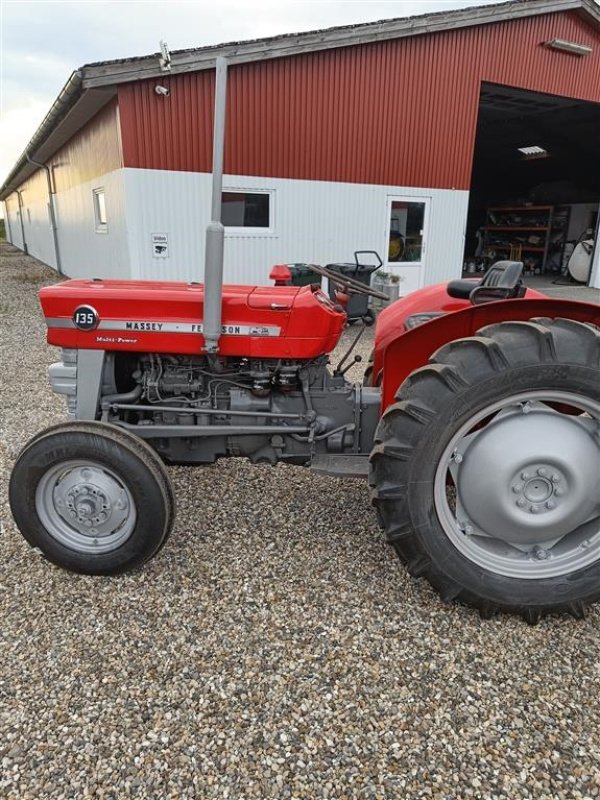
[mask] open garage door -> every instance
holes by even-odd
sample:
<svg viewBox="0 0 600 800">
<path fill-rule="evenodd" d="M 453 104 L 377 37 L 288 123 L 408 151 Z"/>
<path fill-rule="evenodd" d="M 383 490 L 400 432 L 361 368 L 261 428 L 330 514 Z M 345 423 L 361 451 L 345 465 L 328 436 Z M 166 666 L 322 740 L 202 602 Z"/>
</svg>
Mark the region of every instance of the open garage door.
<svg viewBox="0 0 600 800">
<path fill-rule="evenodd" d="M 482 271 L 494 260 L 505 258 L 524 261 L 528 284 L 541 287 L 553 283 L 600 286 L 598 231 L 598 211 L 600 204 L 600 170 L 597 165 L 600 148 L 600 104 L 521 90 L 513 87 L 484 83 L 481 89 L 477 132 L 466 237 L 465 270 L 470 273 Z"/>
</svg>

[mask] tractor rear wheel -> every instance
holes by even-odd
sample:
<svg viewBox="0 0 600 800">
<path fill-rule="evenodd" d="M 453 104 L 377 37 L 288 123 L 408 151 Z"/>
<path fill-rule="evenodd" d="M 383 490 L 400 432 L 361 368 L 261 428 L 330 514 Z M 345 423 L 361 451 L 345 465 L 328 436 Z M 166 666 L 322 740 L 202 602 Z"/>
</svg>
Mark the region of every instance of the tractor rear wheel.
<svg viewBox="0 0 600 800">
<path fill-rule="evenodd" d="M 157 454 L 144 442 L 131 434 L 116 427 L 98 422 L 74 422 L 57 425 L 33 437 L 20 454 L 11 475 L 9 493 L 12 513 L 24 538 L 54 563 L 69 570 L 90 574 L 115 574 L 134 569 L 155 555 L 163 545 L 171 531 L 175 510 L 174 496 L 166 470 Z"/>
<path fill-rule="evenodd" d="M 458 600 L 478 608 L 484 617 L 499 611 L 517 613 L 533 624 L 547 613 L 565 611 L 581 618 L 588 604 L 600 599 L 600 328 L 568 320 L 543 318 L 525 322 L 506 322 L 482 328 L 475 337 L 450 342 L 435 353 L 429 364 L 410 375 L 380 421 L 370 462 L 373 500 L 388 537 L 413 576 L 425 576 L 445 601 Z"/>
</svg>

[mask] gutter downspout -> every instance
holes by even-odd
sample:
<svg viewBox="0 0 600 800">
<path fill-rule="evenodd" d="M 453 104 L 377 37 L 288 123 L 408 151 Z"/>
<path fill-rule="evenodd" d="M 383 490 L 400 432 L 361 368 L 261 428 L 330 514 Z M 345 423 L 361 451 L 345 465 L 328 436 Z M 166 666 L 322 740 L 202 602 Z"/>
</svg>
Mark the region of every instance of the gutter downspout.
<svg viewBox="0 0 600 800">
<path fill-rule="evenodd" d="M 207 227 L 206 234 L 204 288 L 204 314 L 203 327 L 205 351 L 210 354 L 218 354 L 221 331 L 224 242 L 224 227 L 221 221 L 222 189 L 227 77 L 227 60 L 220 55 L 216 60 L 213 148 L 212 192 L 211 221 Z"/>
<path fill-rule="evenodd" d="M 23 209 L 22 194 L 21 190 L 16 190 L 17 198 L 18 199 L 19 215 L 22 238 L 23 252 L 28 255 L 28 249 L 26 241 L 23 217 Z"/>
<path fill-rule="evenodd" d="M 48 193 L 51 223 L 57 271 L 60 276 L 64 277 L 61 261 L 57 227 L 55 206 L 54 202 L 55 194 L 50 166 L 45 163 L 41 163 L 36 161 L 30 157 L 28 152 L 25 150 L 25 158 L 31 164 L 41 169 L 44 169 L 46 173 Z"/>
</svg>

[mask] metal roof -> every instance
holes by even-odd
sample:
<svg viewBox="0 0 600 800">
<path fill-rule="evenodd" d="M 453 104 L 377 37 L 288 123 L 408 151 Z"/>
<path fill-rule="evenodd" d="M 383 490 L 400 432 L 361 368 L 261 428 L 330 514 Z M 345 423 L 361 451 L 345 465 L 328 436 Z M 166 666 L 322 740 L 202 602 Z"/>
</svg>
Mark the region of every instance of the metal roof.
<svg viewBox="0 0 600 800">
<path fill-rule="evenodd" d="M 171 51 L 170 74 L 178 74 L 214 68 L 216 56 L 225 56 L 230 64 L 247 63 L 337 48 L 415 36 L 554 13 L 575 12 L 600 31 L 600 5 L 594 0 L 511 0 L 503 3 L 344 26 L 190 49 Z M 116 85 L 165 76 L 160 63 L 160 53 L 150 55 L 86 64 L 72 74 L 0 189 L 0 200 L 4 198 L 36 170 L 26 156 L 42 162 L 55 152 L 116 94 Z"/>
</svg>

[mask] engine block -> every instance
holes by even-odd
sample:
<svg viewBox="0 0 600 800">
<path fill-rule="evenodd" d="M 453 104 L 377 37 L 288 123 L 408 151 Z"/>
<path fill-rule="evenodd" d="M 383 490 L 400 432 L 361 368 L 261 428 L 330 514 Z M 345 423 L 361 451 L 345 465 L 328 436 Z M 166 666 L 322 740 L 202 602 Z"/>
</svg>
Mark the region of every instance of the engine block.
<svg viewBox="0 0 600 800">
<path fill-rule="evenodd" d="M 51 377 L 54 390 L 66 395 L 72 419 L 94 418 L 124 427 L 149 442 L 165 460 L 174 463 L 209 463 L 221 456 L 234 455 L 247 457 L 256 462 L 275 463 L 280 460 L 303 465 L 317 453 L 358 454 L 369 452 L 379 414 L 379 390 L 348 382 L 343 375 L 331 370 L 326 355 L 310 360 L 262 359 L 228 357 L 210 360 L 206 356 L 148 353 L 137 354 L 108 352 L 104 355 L 97 403 L 82 414 L 79 399 L 88 382 L 81 351 L 65 350 L 63 362 L 52 366 Z"/>
</svg>

